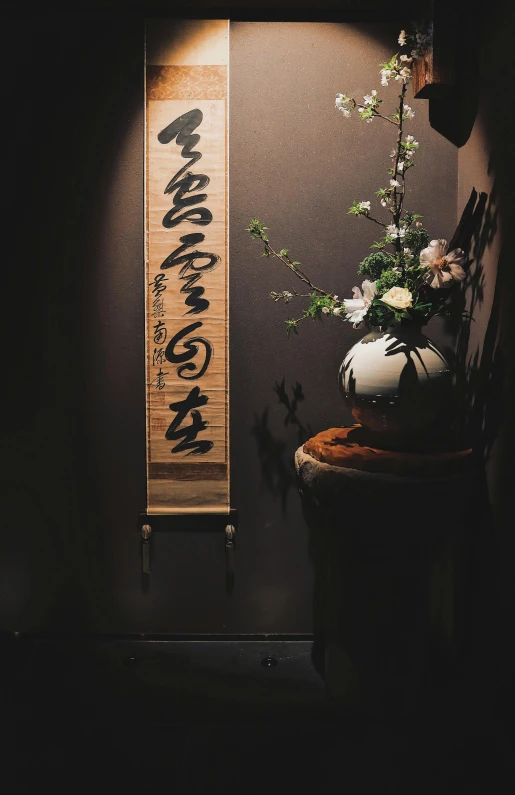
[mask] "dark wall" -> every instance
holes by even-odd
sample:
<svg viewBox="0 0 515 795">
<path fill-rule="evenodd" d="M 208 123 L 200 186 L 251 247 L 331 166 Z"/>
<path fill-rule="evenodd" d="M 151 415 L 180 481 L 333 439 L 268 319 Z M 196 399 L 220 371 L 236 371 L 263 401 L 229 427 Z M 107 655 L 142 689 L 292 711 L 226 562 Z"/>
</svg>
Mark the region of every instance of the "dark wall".
<svg viewBox="0 0 515 795">
<path fill-rule="evenodd" d="M 163 532 L 154 539 L 150 590 L 142 591 L 136 522 L 145 502 L 145 395 L 143 291 L 143 22 L 140 14 L 33 15 L 12 22 L 5 48 L 9 120 L 3 127 L 5 160 L 2 198 L 5 288 L 2 298 L 4 384 L 2 508 L 1 629 L 24 631 L 211 633 L 299 633 L 311 631 L 312 573 L 307 533 L 293 479 L 292 458 L 296 447 L 315 431 L 348 422 L 337 389 L 337 370 L 344 353 L 363 333 L 339 322 L 306 324 L 298 337 L 286 338 L 284 321 L 290 309 L 271 303 L 267 293 L 293 286 L 288 274 L 262 258 L 258 245 L 243 231 L 254 214 L 268 225 L 272 242 L 290 249 L 319 283 L 344 296 L 357 283 L 356 268 L 376 236 L 374 225 L 346 214 L 353 199 L 369 199 L 385 182 L 392 140 L 386 127 L 345 120 L 333 107 L 337 90 L 361 95 L 379 87 L 378 64 L 395 51 L 398 24 L 234 23 L 231 28 L 230 171 L 230 306 L 232 503 L 240 515 L 234 594 L 226 595 L 223 538 L 218 532 Z M 407 196 L 435 237 L 450 237 L 456 224 L 457 149 L 429 126 L 427 102 L 415 99 L 413 130 L 422 147 Z"/>
<path fill-rule="evenodd" d="M 471 403 L 475 447 L 484 467 L 483 500 L 486 507 L 470 528 L 469 585 L 467 600 L 469 604 L 470 668 L 475 681 L 484 681 L 483 689 L 496 691 L 503 713 L 512 715 L 514 703 L 512 633 L 506 629 L 513 625 L 515 613 L 513 508 L 512 484 L 515 467 L 515 428 L 513 406 L 515 379 L 513 304 L 515 289 L 511 232 L 515 210 L 513 158 L 505 156 L 510 151 L 513 133 L 512 112 L 504 109 L 502 82 L 493 76 L 491 64 L 495 61 L 499 75 L 510 70 L 510 33 L 515 22 L 514 4 L 497 0 L 486 14 L 473 14 L 463 32 L 468 42 L 475 42 L 473 68 L 461 82 L 461 93 L 474 99 L 476 113 L 460 143 L 458 162 L 458 209 L 461 214 L 473 187 L 484 194 L 484 213 L 473 240 L 474 277 L 469 293 L 469 301 L 474 307 L 474 322 L 467 337 L 468 379 L 472 386 Z"/>
</svg>

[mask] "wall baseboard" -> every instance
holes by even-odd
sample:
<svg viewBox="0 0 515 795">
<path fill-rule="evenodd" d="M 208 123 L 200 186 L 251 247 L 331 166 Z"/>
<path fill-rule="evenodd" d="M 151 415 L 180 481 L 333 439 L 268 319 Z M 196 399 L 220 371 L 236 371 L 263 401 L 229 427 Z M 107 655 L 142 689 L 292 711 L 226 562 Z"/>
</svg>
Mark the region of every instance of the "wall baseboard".
<svg viewBox="0 0 515 795">
<path fill-rule="evenodd" d="M 58 641 L 140 642 L 144 641 L 151 642 L 284 642 L 312 642 L 314 637 L 312 633 L 288 633 L 252 634 L 184 633 L 176 634 L 154 633 L 84 633 L 62 632 L 47 632 L 43 633 L 33 632 L 24 633 L 20 632 L 10 632 L 2 631 L 0 635 L 0 642 L 29 640 Z"/>
</svg>

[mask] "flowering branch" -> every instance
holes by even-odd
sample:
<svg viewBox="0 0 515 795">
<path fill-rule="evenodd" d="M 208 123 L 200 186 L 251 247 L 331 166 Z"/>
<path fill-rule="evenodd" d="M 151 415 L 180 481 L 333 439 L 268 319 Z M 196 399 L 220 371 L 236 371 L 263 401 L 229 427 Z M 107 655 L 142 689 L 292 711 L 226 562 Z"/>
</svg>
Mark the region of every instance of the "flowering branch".
<svg viewBox="0 0 515 795">
<path fill-rule="evenodd" d="M 368 214 L 365 214 L 364 218 L 365 217 L 369 220 L 374 222 L 379 225 L 383 227 L 383 229 L 387 225 L 374 218 Z"/>
<path fill-rule="evenodd" d="M 371 214 L 371 201 L 353 201 L 348 213 L 366 218 L 384 229 L 384 236 L 371 246 L 372 252 L 360 263 L 358 274 L 365 277 L 361 288 L 353 287 L 353 299 L 338 300 L 338 296 L 317 287 L 299 267 L 300 262 L 290 260 L 287 248 L 277 252 L 272 247 L 265 232 L 267 228 L 256 219 L 252 220 L 247 230 L 253 238 L 259 238 L 264 245 L 263 257 L 274 256 L 311 289 L 310 295 L 300 295 L 295 291 L 271 292 L 273 301 L 283 300 L 286 304 L 294 297 L 309 297 L 310 303 L 302 317 L 286 320 L 288 333 L 295 331 L 300 320 L 310 317 L 319 318 L 324 314 L 343 317 L 357 327 L 362 323 L 384 329 L 400 323 L 426 323 L 432 316 L 446 312 L 449 288 L 465 279 L 465 257 L 460 249 L 449 251 L 445 240 L 430 240 L 428 232 L 422 227 L 419 214 L 405 211 L 406 173 L 414 164 L 413 159 L 420 145 L 413 135 L 404 135 L 404 123 L 414 118 L 414 112 L 406 102 L 407 85 L 412 77 L 411 66 L 413 59 L 422 57 L 431 42 L 431 30 L 417 30 L 412 34 L 400 33 L 398 42 L 401 47 L 412 46 L 410 55 L 397 53 L 388 62 L 381 64 L 381 85 L 387 87 L 392 80 L 400 84 L 399 105 L 390 116 L 379 111 L 382 101 L 375 89 L 363 97 L 362 105 L 343 93 L 336 94 L 335 107 L 348 119 L 356 108 L 361 120 L 371 124 L 377 116 L 395 125 L 398 130 L 395 145 L 391 153 L 392 166 L 387 169 L 390 178 L 388 187 L 379 189 L 376 194 L 382 207 L 390 213 L 392 223 L 385 224 Z"/>
<path fill-rule="evenodd" d="M 284 248 L 279 252 L 275 251 L 270 244 L 265 231 L 267 227 L 263 226 L 257 219 L 253 219 L 246 230 L 250 233 L 251 237 L 261 239 L 264 244 L 264 251 L 263 256 L 269 257 L 271 255 L 278 259 L 302 281 L 309 286 L 312 290 L 321 295 L 327 296 L 331 295 L 324 290 L 315 286 L 307 276 L 299 269 L 300 262 L 291 260 L 288 255 L 288 251 Z"/>
<path fill-rule="evenodd" d="M 373 111 L 375 116 L 379 117 L 397 126 L 399 125 L 399 122 L 384 115 L 380 113 L 374 108 Z"/>
</svg>

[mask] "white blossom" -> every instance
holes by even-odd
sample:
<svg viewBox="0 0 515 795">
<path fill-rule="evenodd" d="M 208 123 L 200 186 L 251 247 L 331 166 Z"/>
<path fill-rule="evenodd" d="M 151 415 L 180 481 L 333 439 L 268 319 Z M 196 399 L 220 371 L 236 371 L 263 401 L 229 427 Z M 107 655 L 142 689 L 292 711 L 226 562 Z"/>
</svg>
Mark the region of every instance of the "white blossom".
<svg viewBox="0 0 515 795">
<path fill-rule="evenodd" d="M 411 119 L 414 117 L 415 113 L 411 108 L 409 105 L 404 105 L 403 110 L 403 114 L 407 119 Z"/>
<path fill-rule="evenodd" d="M 403 227 L 397 227 L 393 224 L 391 224 L 386 227 L 386 233 L 393 239 L 403 239 L 406 233 L 406 229 Z"/>
<path fill-rule="evenodd" d="M 408 247 L 404 247 L 403 252 L 406 256 L 411 256 L 412 254 L 412 250 Z"/>
<path fill-rule="evenodd" d="M 387 207 L 387 200 L 384 198 L 382 198 L 380 204 L 381 202 L 382 207 Z"/>
<path fill-rule="evenodd" d="M 404 169 L 404 163 L 403 161 L 399 161 L 397 165 L 397 172 L 402 173 L 403 173 Z"/>
<path fill-rule="evenodd" d="M 347 106 L 351 100 L 342 93 L 337 93 L 335 101 L 335 105 L 336 109 L 340 110 L 346 118 L 351 117 L 351 109 Z"/>
<path fill-rule="evenodd" d="M 365 109 L 364 107 L 360 106 L 358 108 L 358 112 L 361 113 L 363 113 Z"/>
<path fill-rule="evenodd" d="M 403 62 L 407 63 L 411 63 L 413 59 L 407 55 L 405 54 L 404 54 L 400 56 L 400 60 Z"/>
<path fill-rule="evenodd" d="M 387 82 L 391 79 L 392 75 L 392 70 L 388 69 L 382 69 L 380 73 L 381 75 L 381 84 L 384 86 L 388 86 L 389 82 Z"/>
<path fill-rule="evenodd" d="M 402 80 L 405 84 L 406 83 L 410 80 L 411 76 L 411 70 L 407 67 L 403 67 L 395 76 L 395 80 L 397 81 L 401 81 Z"/>
<path fill-rule="evenodd" d="M 346 320 L 353 323 L 355 328 L 359 325 L 366 315 L 370 305 L 377 292 L 376 287 L 376 282 L 372 282 L 365 280 L 362 284 L 362 291 L 357 287 L 353 287 L 353 298 L 344 300 L 343 304 L 346 315 Z"/>
<path fill-rule="evenodd" d="M 361 201 L 359 204 L 359 208 L 361 212 L 367 213 L 370 211 L 371 203 L 370 201 Z"/>
<path fill-rule="evenodd" d="M 366 123 L 372 123 L 374 119 L 373 115 L 372 117 L 370 117 L 366 119 Z"/>
<path fill-rule="evenodd" d="M 330 310 L 327 306 L 323 306 L 321 311 L 325 314 L 329 314 Z"/>
<path fill-rule="evenodd" d="M 409 160 L 411 160 L 414 156 L 415 153 L 414 150 L 406 150 L 404 153 L 404 157 Z"/>
<path fill-rule="evenodd" d="M 400 183 L 395 179 L 390 179 L 390 186 L 393 187 L 400 187 Z"/>
<path fill-rule="evenodd" d="M 450 288 L 454 281 L 462 281 L 466 274 L 463 268 L 465 261 L 465 257 L 464 253 L 460 248 L 446 253 L 447 243 L 446 239 L 435 239 L 430 242 L 429 246 L 421 251 L 420 256 L 420 264 L 428 268 L 429 271 L 426 277 L 426 281 L 432 288 Z"/>
<path fill-rule="evenodd" d="M 372 105 L 375 101 L 376 95 L 377 97 L 377 92 L 376 90 L 372 90 L 370 95 L 365 95 L 364 98 L 364 104 L 367 105 Z"/>
<path fill-rule="evenodd" d="M 333 314 L 336 315 L 340 315 L 341 311 L 342 308 L 339 306 L 337 306 L 333 308 Z"/>
<path fill-rule="evenodd" d="M 402 29 L 399 35 L 398 40 L 399 45 L 404 46 L 406 45 L 406 31 Z"/>
</svg>

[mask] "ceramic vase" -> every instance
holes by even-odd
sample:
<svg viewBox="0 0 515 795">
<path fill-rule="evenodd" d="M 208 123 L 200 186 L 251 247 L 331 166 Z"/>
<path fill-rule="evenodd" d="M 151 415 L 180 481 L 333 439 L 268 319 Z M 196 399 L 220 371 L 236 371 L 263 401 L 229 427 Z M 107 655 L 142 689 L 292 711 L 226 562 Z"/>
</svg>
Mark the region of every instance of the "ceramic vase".
<svg viewBox="0 0 515 795">
<path fill-rule="evenodd" d="M 441 351 L 417 326 L 391 327 L 388 331 L 373 330 L 367 334 L 350 349 L 343 360 L 339 373 L 339 384 L 342 395 L 355 420 L 382 442 L 403 445 L 416 442 L 431 432 L 449 404 L 452 386 L 452 374 L 450 366 Z"/>
</svg>

